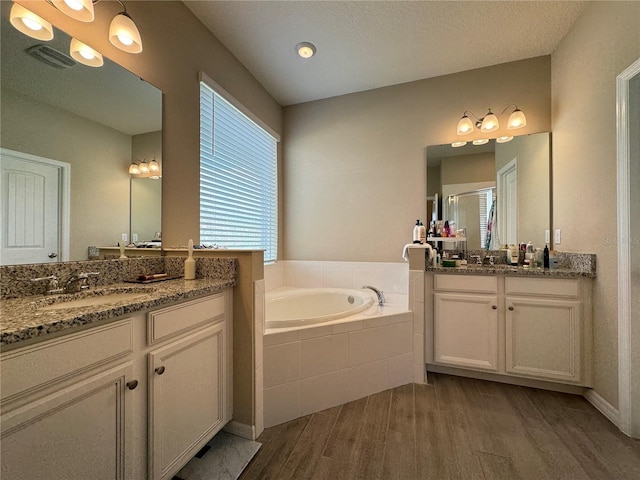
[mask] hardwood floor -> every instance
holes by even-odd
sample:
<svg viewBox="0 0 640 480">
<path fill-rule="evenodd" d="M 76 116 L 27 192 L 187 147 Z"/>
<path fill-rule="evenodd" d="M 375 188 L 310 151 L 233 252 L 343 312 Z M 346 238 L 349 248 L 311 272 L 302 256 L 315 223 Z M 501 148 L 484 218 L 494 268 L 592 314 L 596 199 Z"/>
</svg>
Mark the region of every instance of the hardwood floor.
<svg viewBox="0 0 640 480">
<path fill-rule="evenodd" d="M 640 479 L 640 440 L 629 439 L 581 397 L 572 395 L 445 375 L 429 373 L 430 385 L 406 385 L 267 429 L 257 440 L 264 445 L 241 475 L 240 480 L 265 479 L 367 479 L 507 480 L 582 479 L 605 480 Z"/>
</svg>

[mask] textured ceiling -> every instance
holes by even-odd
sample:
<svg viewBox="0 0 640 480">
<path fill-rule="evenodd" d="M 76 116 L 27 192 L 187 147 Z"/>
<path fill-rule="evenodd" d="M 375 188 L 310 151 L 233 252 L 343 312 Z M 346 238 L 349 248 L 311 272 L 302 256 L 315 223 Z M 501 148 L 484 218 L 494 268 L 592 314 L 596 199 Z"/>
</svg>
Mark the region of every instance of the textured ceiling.
<svg viewBox="0 0 640 480">
<path fill-rule="evenodd" d="M 244 65 L 273 96 L 283 106 L 437 76 L 549 54 L 554 50 L 581 12 L 587 2 L 567 1 L 255 1 L 187 1 L 185 4 Z M 316 44 L 317 53 L 313 58 L 305 60 L 298 58 L 293 47 L 302 40 Z"/>
</svg>

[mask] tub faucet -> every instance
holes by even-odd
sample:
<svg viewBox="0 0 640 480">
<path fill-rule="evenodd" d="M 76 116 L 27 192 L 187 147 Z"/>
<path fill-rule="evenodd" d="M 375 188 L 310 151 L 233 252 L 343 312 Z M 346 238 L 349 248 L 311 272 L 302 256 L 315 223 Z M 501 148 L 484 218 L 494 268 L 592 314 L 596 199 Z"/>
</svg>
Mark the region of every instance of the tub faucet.
<svg viewBox="0 0 640 480">
<path fill-rule="evenodd" d="M 369 289 L 373 290 L 376 294 L 378 299 L 378 302 L 379 306 L 383 306 L 386 301 L 385 297 L 384 296 L 384 292 L 375 287 L 366 285 L 361 288 L 365 289 Z"/>
</svg>

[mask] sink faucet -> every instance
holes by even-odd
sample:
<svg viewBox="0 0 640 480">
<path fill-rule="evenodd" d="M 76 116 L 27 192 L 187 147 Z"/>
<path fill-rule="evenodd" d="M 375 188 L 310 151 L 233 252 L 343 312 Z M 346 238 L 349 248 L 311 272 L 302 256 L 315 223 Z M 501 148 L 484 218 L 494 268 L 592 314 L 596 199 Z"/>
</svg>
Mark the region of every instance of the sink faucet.
<svg viewBox="0 0 640 480">
<path fill-rule="evenodd" d="M 44 277 L 36 278 L 31 279 L 31 282 L 37 282 L 48 281 L 46 293 L 47 295 L 59 293 L 63 293 L 64 289 L 59 287 L 59 280 L 56 275 L 52 274 L 52 275 Z"/>
<path fill-rule="evenodd" d="M 81 291 L 81 290 L 89 288 L 87 284 L 87 279 L 91 276 L 98 276 L 100 272 L 89 272 L 85 273 L 72 274 L 65 284 L 64 291 L 66 293 L 76 293 Z"/>
<path fill-rule="evenodd" d="M 378 299 L 378 305 L 383 306 L 386 301 L 385 297 L 384 296 L 384 292 L 375 287 L 366 285 L 361 288 L 365 289 L 369 289 L 373 290 L 376 294 Z"/>
</svg>

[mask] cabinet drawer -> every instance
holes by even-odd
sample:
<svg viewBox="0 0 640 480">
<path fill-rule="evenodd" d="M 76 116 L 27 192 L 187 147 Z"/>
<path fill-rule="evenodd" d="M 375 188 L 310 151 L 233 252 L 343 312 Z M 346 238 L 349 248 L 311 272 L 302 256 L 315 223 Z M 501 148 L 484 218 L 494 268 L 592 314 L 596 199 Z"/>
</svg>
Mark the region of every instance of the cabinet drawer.
<svg viewBox="0 0 640 480">
<path fill-rule="evenodd" d="M 510 295 L 539 295 L 557 297 L 563 297 L 578 298 L 579 294 L 579 281 L 575 279 L 541 278 L 506 277 L 505 282 L 505 294 Z"/>
<path fill-rule="evenodd" d="M 210 323 L 212 324 L 223 319 L 225 312 L 225 296 L 223 292 L 214 296 L 199 299 L 179 304 L 148 313 L 148 343 L 153 344 L 176 335 L 192 329 L 196 327 Z"/>
<path fill-rule="evenodd" d="M 493 276 L 444 274 L 436 274 L 434 277 L 434 289 L 450 291 L 480 293 L 497 293 L 497 276 Z"/>
<path fill-rule="evenodd" d="M 2 402 L 3 403 L 73 377 L 101 365 L 130 354 L 133 350 L 133 322 L 130 318 L 100 327 L 95 327 L 79 333 L 68 335 L 11 352 L 0 357 Z"/>
</svg>

